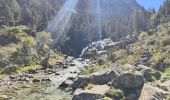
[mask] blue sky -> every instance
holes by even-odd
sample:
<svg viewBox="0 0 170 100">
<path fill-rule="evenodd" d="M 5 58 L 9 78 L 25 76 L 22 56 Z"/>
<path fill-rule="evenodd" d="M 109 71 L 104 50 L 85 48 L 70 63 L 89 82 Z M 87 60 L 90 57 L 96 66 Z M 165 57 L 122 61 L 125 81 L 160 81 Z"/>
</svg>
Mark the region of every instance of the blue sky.
<svg viewBox="0 0 170 100">
<path fill-rule="evenodd" d="M 160 5 L 162 5 L 165 0 L 137 0 L 139 4 L 145 7 L 145 9 L 154 8 L 157 10 L 159 9 Z"/>
</svg>

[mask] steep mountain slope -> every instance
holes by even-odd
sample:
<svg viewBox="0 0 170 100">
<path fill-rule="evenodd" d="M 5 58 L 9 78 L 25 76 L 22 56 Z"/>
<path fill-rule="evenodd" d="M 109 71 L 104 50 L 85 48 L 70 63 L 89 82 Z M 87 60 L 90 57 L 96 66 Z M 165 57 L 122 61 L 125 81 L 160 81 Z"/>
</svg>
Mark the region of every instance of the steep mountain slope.
<svg viewBox="0 0 170 100">
<path fill-rule="evenodd" d="M 145 29 L 145 26 L 147 26 L 148 14 L 135 0 L 131 0 L 128 2 L 125 0 L 118 0 L 120 1 L 114 0 L 104 0 L 102 1 L 101 2 L 101 28 L 102 38 L 111 37 L 116 41 L 118 40 L 125 35 L 126 35 L 133 32 L 134 31 L 142 29 Z M 76 10 L 77 12 L 72 15 L 71 23 L 71 27 L 67 34 L 66 35 L 69 39 L 65 40 L 67 41 L 62 41 L 62 43 L 65 42 L 64 45 L 61 45 L 61 48 L 64 53 L 68 54 L 68 50 L 73 55 L 79 55 L 81 50 L 89 43 L 93 42 L 94 41 L 99 40 L 99 28 L 98 24 L 99 24 L 96 14 L 96 2 L 92 1 L 84 1 L 79 0 Z"/>
<path fill-rule="evenodd" d="M 1 0 L 0 3 L 0 19 L 1 27 L 4 25 L 10 26 L 17 25 L 25 25 L 31 27 L 31 31 L 30 33 L 34 35 L 35 32 L 44 30 L 49 22 L 56 16 L 58 12 L 64 4 L 66 0 L 14 0 L 6 2 L 6 0 Z M 144 27 L 147 23 L 147 13 L 140 5 L 139 6 L 135 0 L 102 0 L 101 3 L 101 16 L 102 38 L 108 37 L 112 37 L 116 40 L 120 38 L 124 35 L 140 29 L 145 29 Z M 65 33 L 64 37 L 62 38 L 60 43 L 56 44 L 56 47 L 60 46 L 62 51 L 65 53 L 73 55 L 79 55 L 82 48 L 92 41 L 95 41 L 99 39 L 98 32 L 98 22 L 96 18 L 96 0 L 93 1 L 89 0 L 79 0 L 77 5 L 76 10 L 77 13 L 72 14 L 71 23 L 70 22 L 71 27 L 69 31 Z M 132 26 L 136 26 L 137 27 L 132 27 Z M 142 15 L 142 17 L 139 16 Z"/>
</svg>

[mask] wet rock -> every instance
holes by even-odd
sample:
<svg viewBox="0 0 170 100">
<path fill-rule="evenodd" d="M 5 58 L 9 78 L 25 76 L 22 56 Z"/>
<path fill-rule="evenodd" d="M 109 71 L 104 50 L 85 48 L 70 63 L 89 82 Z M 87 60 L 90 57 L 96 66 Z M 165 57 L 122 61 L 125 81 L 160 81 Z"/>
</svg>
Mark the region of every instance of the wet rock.
<svg viewBox="0 0 170 100">
<path fill-rule="evenodd" d="M 153 77 L 157 79 L 160 79 L 161 75 L 159 71 L 156 71 L 152 69 L 146 69 L 142 71 L 144 77 L 149 81 L 151 81 L 151 80 Z"/>
<path fill-rule="evenodd" d="M 14 76 L 9 76 L 10 80 L 15 80 L 17 78 Z"/>
<path fill-rule="evenodd" d="M 0 95 L 0 100 L 8 100 L 10 98 L 6 95 Z"/>
<path fill-rule="evenodd" d="M 68 65 L 64 65 L 63 68 L 65 69 L 69 67 Z"/>
<path fill-rule="evenodd" d="M 33 79 L 32 82 L 35 83 L 39 83 L 41 81 L 38 79 Z"/>
<path fill-rule="evenodd" d="M 66 60 L 66 62 L 70 62 L 74 60 L 74 57 L 68 56 Z"/>
<path fill-rule="evenodd" d="M 17 80 L 20 81 L 24 81 L 28 82 L 29 80 L 29 78 L 25 77 L 21 77 Z"/>
<path fill-rule="evenodd" d="M 11 65 L 6 67 L 2 70 L 1 74 L 2 73 L 5 74 L 11 74 L 16 71 L 19 67 L 16 65 Z"/>
<path fill-rule="evenodd" d="M 98 63 L 99 65 L 103 65 L 105 63 L 103 59 L 99 58 L 101 59 L 98 59 Z"/>
<path fill-rule="evenodd" d="M 55 73 L 56 73 L 56 71 L 51 69 L 48 69 L 43 72 L 49 75 Z"/>
<path fill-rule="evenodd" d="M 117 80 L 118 80 L 118 83 L 124 88 L 136 88 L 141 87 L 144 83 L 144 77 L 142 75 L 138 74 L 129 73 L 125 73 L 121 75 L 120 75 Z"/>
<path fill-rule="evenodd" d="M 68 87 L 72 84 L 73 84 L 73 81 L 71 80 L 67 80 L 63 82 L 59 87 L 63 88 L 67 88 Z"/>
<path fill-rule="evenodd" d="M 170 96 L 170 94 L 169 93 L 162 90 L 156 87 L 155 87 L 145 84 L 142 90 L 141 94 L 139 98 L 139 100 L 165 100 L 166 98 L 166 97 Z"/>
<path fill-rule="evenodd" d="M 50 71 L 46 74 L 50 74 L 49 75 L 54 73 Z"/>
<path fill-rule="evenodd" d="M 57 72 L 54 74 L 58 76 L 61 74 Z"/>
<path fill-rule="evenodd" d="M 40 81 L 46 82 L 50 82 L 51 80 L 49 78 L 45 78 Z"/>
<path fill-rule="evenodd" d="M 70 66 L 76 66 L 76 64 L 72 63 L 71 62 Z"/>
<path fill-rule="evenodd" d="M 31 74 L 36 74 L 38 72 L 35 70 L 29 70 L 28 73 Z"/>
<path fill-rule="evenodd" d="M 75 77 L 69 77 L 66 79 L 73 81 L 77 78 Z"/>
</svg>

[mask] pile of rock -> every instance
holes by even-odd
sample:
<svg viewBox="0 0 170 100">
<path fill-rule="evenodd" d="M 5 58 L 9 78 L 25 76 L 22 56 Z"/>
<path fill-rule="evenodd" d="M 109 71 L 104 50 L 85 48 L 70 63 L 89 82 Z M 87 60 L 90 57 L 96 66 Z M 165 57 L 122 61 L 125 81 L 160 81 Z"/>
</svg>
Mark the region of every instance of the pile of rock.
<svg viewBox="0 0 170 100">
<path fill-rule="evenodd" d="M 106 97 L 106 91 L 107 91 L 112 88 L 119 89 L 123 91 L 125 98 L 123 99 L 130 100 L 138 100 L 136 99 L 143 100 L 152 100 L 150 99 L 159 100 L 164 100 L 168 95 L 169 97 L 170 93 L 167 92 L 168 90 L 169 89 L 164 87 L 166 86 L 158 84 L 154 86 L 149 84 L 148 83 L 149 80 L 149 83 L 151 78 L 159 79 L 161 76 L 160 72 L 157 71 L 149 68 L 146 66 L 142 65 L 135 67 L 137 66 L 130 66 L 129 64 L 129 68 L 133 70 L 125 71 L 123 71 L 123 70 L 117 67 L 113 67 L 113 68 L 107 71 L 100 72 L 96 72 L 89 75 L 81 75 L 76 78 L 77 79 L 71 78 L 70 78 L 64 82 L 59 86 L 66 89 L 70 91 L 70 90 L 74 92 L 73 96 L 73 100 L 95 100 L 99 99 L 101 100 Z M 89 89 L 86 88 L 90 85 L 88 84 L 93 84 L 94 86 Z M 112 99 L 116 99 L 114 98 L 110 97 Z M 117 98 L 120 99 L 122 98 Z"/>
<path fill-rule="evenodd" d="M 138 73 L 125 72 L 119 68 L 116 68 L 116 67 L 111 70 L 106 71 L 99 73 L 93 73 L 90 75 L 86 76 L 80 76 L 76 79 L 71 81 L 65 81 L 61 86 L 67 87 L 68 89 L 68 87 L 72 88 L 73 91 L 75 91 L 73 96 L 74 100 L 79 100 L 79 98 L 86 98 L 80 100 L 86 100 L 84 99 L 93 100 L 100 99 L 104 97 L 104 93 L 97 93 L 91 90 L 82 90 L 89 84 L 94 84 L 98 86 L 98 88 L 102 87 L 104 85 L 105 87 L 109 87 L 109 88 L 113 87 L 118 88 L 123 90 L 127 90 L 134 89 L 135 91 L 135 92 L 143 86 L 144 82 L 144 78 L 142 74 Z"/>
</svg>

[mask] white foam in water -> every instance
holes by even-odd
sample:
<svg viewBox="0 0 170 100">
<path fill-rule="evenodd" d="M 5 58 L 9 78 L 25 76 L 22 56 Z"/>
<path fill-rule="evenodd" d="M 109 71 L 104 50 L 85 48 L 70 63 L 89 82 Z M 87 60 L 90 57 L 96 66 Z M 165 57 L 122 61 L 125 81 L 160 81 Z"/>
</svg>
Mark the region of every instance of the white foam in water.
<svg viewBox="0 0 170 100">
<path fill-rule="evenodd" d="M 53 33 L 56 33 L 57 37 L 56 39 L 57 41 L 59 37 L 60 39 L 61 34 L 65 32 L 66 28 L 68 28 L 68 24 L 70 20 L 72 14 L 75 13 L 76 13 L 75 8 L 77 4 L 78 0 L 67 0 L 63 7 L 61 9 L 58 13 L 56 17 L 50 22 L 46 29 L 46 31 Z"/>
</svg>

